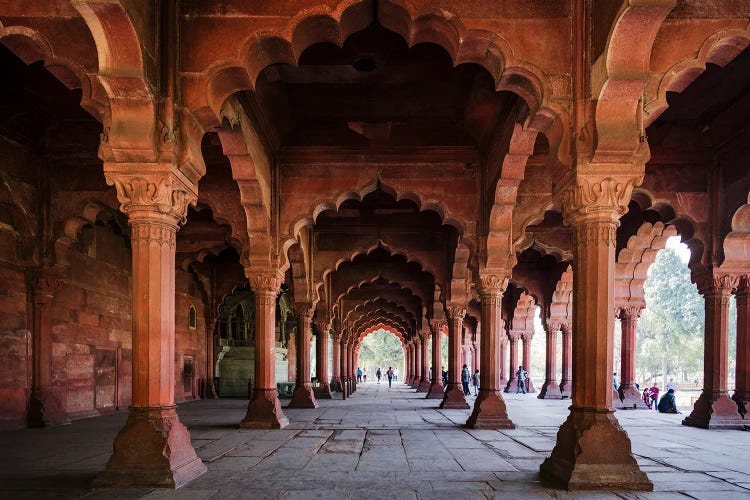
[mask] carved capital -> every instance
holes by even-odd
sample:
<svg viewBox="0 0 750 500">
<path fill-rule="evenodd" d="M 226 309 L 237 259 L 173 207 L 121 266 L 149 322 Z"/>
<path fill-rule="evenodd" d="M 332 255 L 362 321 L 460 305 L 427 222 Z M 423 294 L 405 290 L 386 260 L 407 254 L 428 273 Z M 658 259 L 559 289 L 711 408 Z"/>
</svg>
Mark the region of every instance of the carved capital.
<svg viewBox="0 0 750 500">
<path fill-rule="evenodd" d="M 278 293 L 284 281 L 284 275 L 279 269 L 265 269 L 245 268 L 245 274 L 248 279 L 253 292 L 257 293 L 259 292 Z"/>
<path fill-rule="evenodd" d="M 316 329 L 319 334 L 325 335 L 329 332 L 330 328 L 330 322 L 326 319 L 315 319 L 314 324 Z"/>
<path fill-rule="evenodd" d="M 586 221 L 604 221 L 617 223 L 621 215 L 626 212 L 634 187 L 641 184 L 644 176 L 642 166 L 635 168 L 631 165 L 621 167 L 614 165 L 586 165 L 578 167 L 574 177 L 562 188 L 560 197 L 562 202 L 564 216 L 569 223 L 574 226 Z M 604 169 L 606 173 L 590 171 Z"/>
<path fill-rule="evenodd" d="M 463 320 L 467 312 L 467 308 L 465 304 L 448 303 L 446 306 L 446 310 L 448 314 L 448 317 L 452 320 Z"/>
<path fill-rule="evenodd" d="M 728 296 L 734 291 L 738 289 L 742 280 L 740 275 L 725 273 L 717 269 L 712 269 L 693 277 L 698 289 L 699 293 L 705 296 L 717 295 Z"/>
<path fill-rule="evenodd" d="M 644 307 L 640 305 L 627 305 L 618 309 L 617 317 L 622 320 L 637 320 L 640 316 Z"/>
<path fill-rule="evenodd" d="M 510 272 L 504 271 L 480 271 L 479 290 L 481 299 L 484 300 L 491 297 L 501 297 L 508 285 L 510 276 Z"/>
<path fill-rule="evenodd" d="M 446 326 L 447 328 L 447 323 L 445 320 L 441 319 L 431 319 L 429 322 L 429 326 L 432 333 L 435 334 L 440 333 Z"/>
<path fill-rule="evenodd" d="M 516 342 L 524 335 L 525 331 L 519 330 L 510 330 L 508 333 L 508 337 L 510 341 L 515 342 Z"/>
<path fill-rule="evenodd" d="M 165 223 L 176 225 L 185 221 L 188 205 L 194 205 L 197 200 L 197 185 L 189 180 L 175 169 L 165 170 L 157 165 L 150 169 L 141 165 L 121 164 L 107 165 L 105 172 L 106 184 L 115 186 L 121 210 L 126 213 L 132 222 L 140 220 L 158 221 Z"/>
<path fill-rule="evenodd" d="M 294 305 L 294 311 L 295 315 L 298 319 L 298 321 L 303 322 L 303 321 L 309 325 L 311 321 L 314 314 L 314 305 L 310 302 L 296 302 Z"/>
</svg>

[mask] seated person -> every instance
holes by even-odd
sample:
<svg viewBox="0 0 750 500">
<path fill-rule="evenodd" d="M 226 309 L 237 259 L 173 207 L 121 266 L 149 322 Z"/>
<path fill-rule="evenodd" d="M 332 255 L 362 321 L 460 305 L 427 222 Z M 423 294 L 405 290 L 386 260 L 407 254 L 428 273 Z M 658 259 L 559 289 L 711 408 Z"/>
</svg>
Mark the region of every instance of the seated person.
<svg viewBox="0 0 750 500">
<path fill-rule="evenodd" d="M 658 411 L 661 413 L 674 413 L 678 414 L 681 413 L 677 408 L 676 403 L 676 399 L 674 393 L 674 389 L 669 389 L 661 398 L 658 404 Z"/>
</svg>

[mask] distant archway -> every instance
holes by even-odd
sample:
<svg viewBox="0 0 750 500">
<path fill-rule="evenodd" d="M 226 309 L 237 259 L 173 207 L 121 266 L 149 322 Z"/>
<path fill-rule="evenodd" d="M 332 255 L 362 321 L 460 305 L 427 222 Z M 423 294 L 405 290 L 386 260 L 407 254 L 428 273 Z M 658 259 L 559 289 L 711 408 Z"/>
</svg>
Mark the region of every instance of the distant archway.
<svg viewBox="0 0 750 500">
<path fill-rule="evenodd" d="M 383 377 L 390 366 L 397 372 L 399 380 L 405 373 L 405 362 L 403 346 L 402 342 L 396 334 L 385 328 L 379 328 L 366 335 L 359 346 L 358 366 L 368 377 L 368 382 L 377 382 L 376 375 L 376 370 L 380 367 Z"/>
</svg>

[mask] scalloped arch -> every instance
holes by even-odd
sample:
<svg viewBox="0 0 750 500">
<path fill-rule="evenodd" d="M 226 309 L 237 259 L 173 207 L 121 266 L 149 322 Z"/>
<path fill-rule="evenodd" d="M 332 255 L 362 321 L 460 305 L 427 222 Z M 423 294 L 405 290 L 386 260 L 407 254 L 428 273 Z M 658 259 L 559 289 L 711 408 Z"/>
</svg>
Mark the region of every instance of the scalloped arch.
<svg viewBox="0 0 750 500">
<path fill-rule="evenodd" d="M 64 224 L 62 234 L 55 241 L 54 245 L 56 265 L 68 269 L 71 265 L 68 256 L 71 249 L 78 243 L 81 231 L 87 225 L 96 223 L 98 221 L 108 221 L 113 219 L 118 212 L 118 209 L 99 200 L 90 200 L 84 207 L 80 215 L 68 218 Z M 109 189 L 110 194 L 115 190 Z"/>
</svg>

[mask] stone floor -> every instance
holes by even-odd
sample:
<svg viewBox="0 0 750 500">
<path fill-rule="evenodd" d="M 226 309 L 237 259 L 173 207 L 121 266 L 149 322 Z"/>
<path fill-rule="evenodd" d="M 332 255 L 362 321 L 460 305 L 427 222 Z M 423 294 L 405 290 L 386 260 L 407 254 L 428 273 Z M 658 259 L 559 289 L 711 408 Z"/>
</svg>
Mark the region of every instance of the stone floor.
<svg viewBox="0 0 750 500">
<path fill-rule="evenodd" d="M 178 491 L 118 490 L 92 490 L 87 486 L 109 457 L 113 438 L 126 419 L 123 413 L 77 422 L 65 427 L 0 433 L 0 498 L 222 498 L 378 499 L 565 498 L 696 498 L 701 499 L 750 498 L 750 431 L 708 431 L 680 426 L 682 415 L 663 415 L 648 411 L 621 411 L 616 414 L 633 440 L 633 451 L 656 487 L 652 494 L 613 492 L 591 494 L 573 493 L 542 487 L 537 468 L 553 447 L 557 429 L 567 414 L 568 401 L 537 400 L 534 395 L 507 395 L 510 416 L 519 427 L 511 431 L 474 431 L 461 429 L 469 411 L 435 409 L 436 403 L 400 385 L 389 390 L 386 384 L 367 383 L 347 401 L 322 401 L 318 410 L 286 410 L 291 423 L 286 429 L 273 431 L 241 431 L 237 425 L 244 415 L 246 400 L 195 401 L 179 405 L 180 416 L 191 432 L 194 445 L 210 471 Z"/>
</svg>

